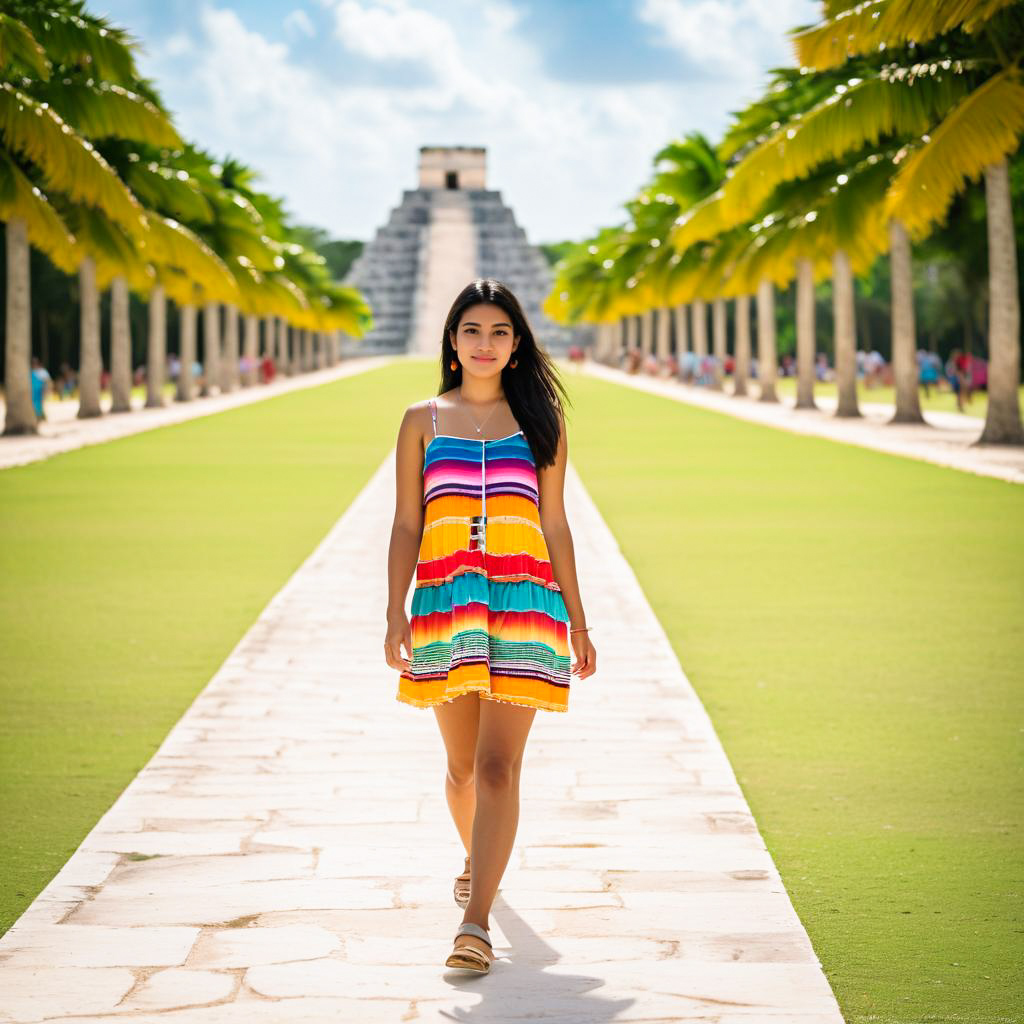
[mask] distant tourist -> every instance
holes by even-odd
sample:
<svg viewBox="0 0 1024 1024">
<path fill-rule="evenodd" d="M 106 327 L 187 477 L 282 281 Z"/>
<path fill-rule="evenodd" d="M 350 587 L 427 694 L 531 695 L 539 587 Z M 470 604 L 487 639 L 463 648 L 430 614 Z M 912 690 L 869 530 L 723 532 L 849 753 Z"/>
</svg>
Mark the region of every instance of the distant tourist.
<svg viewBox="0 0 1024 1024">
<path fill-rule="evenodd" d="M 33 356 L 31 362 L 31 397 L 37 419 L 45 419 L 43 404 L 44 396 L 51 383 L 51 376 L 38 357 Z"/>
<path fill-rule="evenodd" d="M 946 363 L 945 369 L 951 388 L 956 396 L 958 411 L 964 412 L 965 407 L 965 400 L 970 401 L 970 358 L 959 348 L 955 348 Z"/>
<path fill-rule="evenodd" d="M 941 363 L 937 354 L 923 349 L 917 349 L 917 355 L 919 374 L 919 382 L 924 391 L 925 397 L 930 397 L 932 386 L 938 387 L 940 376 Z"/>
<path fill-rule="evenodd" d="M 77 376 L 68 362 L 62 362 L 60 368 L 57 379 L 55 389 L 58 398 L 62 400 L 72 396 L 77 384 Z"/>
</svg>

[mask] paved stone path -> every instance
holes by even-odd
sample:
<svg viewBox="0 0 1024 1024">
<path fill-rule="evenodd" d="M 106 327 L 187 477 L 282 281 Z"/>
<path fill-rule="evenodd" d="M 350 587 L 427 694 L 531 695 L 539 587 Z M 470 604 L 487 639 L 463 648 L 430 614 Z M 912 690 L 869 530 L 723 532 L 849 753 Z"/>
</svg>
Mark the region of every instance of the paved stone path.
<svg viewBox="0 0 1024 1024">
<path fill-rule="evenodd" d="M 783 395 L 778 403 L 763 403 L 752 397 L 736 397 L 727 392 L 716 392 L 671 378 L 633 374 L 589 360 L 584 365 L 584 371 L 597 377 L 761 424 L 922 460 L 1015 483 L 1024 483 L 1024 448 L 1018 446 L 972 445 L 982 432 L 983 422 L 980 418 L 956 413 L 925 411 L 926 425 L 891 425 L 886 422 L 893 414 L 892 405 L 859 401 L 862 418 L 835 418 L 836 399 L 817 395 L 818 410 L 795 410 L 795 399 Z"/>
<path fill-rule="evenodd" d="M 444 800 L 444 753 L 433 712 L 396 702 L 397 675 L 382 658 L 387 546 L 394 500 L 393 451 L 328 536 L 271 602 L 156 752 L 49 885 L 0 941 L 0 1022 L 132 1020 L 136 1024 L 266 1024 L 475 1020 L 479 1024 L 537 1021 L 579 1024 L 688 1021 L 712 1024 L 842 1024 L 837 1004 L 708 719 L 610 531 L 569 465 L 566 496 L 581 583 L 601 660 L 597 675 L 573 684 L 568 714 L 537 712 L 523 765 L 522 808 L 516 846 L 490 918 L 498 959 L 484 978 L 442 966 L 462 914 L 450 892 L 464 855 Z"/>
<path fill-rule="evenodd" d="M 145 408 L 143 396 L 133 400 L 132 413 L 109 413 L 109 394 L 103 401 L 104 415 L 83 419 L 77 417 L 78 399 L 50 400 L 43 405 L 47 418 L 39 422 L 39 434 L 0 436 L 0 469 L 41 460 L 59 453 L 208 415 L 271 398 L 290 392 L 318 386 L 392 361 L 392 356 L 354 356 L 345 358 L 335 366 L 301 373 L 293 377 L 277 376 L 274 381 L 216 395 L 199 397 L 187 402 L 171 401 L 163 408 Z M 0 424 L 4 423 L 4 403 L 0 400 Z"/>
</svg>

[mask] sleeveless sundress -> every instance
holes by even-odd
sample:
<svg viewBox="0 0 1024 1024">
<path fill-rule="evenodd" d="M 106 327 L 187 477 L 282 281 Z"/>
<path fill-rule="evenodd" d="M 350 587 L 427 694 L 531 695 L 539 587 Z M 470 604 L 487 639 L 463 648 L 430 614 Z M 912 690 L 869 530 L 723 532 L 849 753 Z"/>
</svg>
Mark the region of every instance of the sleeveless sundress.
<svg viewBox="0 0 1024 1024">
<path fill-rule="evenodd" d="M 552 570 L 540 520 L 539 494 L 535 459 L 522 430 L 500 439 L 474 439 L 438 434 L 436 404 L 431 400 L 433 435 L 425 449 L 423 473 L 424 522 L 410 613 L 412 653 L 410 668 L 400 672 L 396 700 L 419 707 L 430 707 L 476 690 L 481 698 L 552 711 L 568 711 L 570 664 L 567 609 Z"/>
</svg>

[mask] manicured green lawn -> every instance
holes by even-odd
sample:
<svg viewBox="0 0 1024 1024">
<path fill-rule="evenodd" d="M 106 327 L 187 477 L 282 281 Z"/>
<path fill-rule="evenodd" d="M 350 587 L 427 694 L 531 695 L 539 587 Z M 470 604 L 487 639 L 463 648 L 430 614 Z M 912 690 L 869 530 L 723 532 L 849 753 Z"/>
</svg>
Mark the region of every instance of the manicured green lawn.
<svg viewBox="0 0 1024 1024">
<path fill-rule="evenodd" d="M 65 861 L 151 755 L 270 599 L 311 552 L 379 465 L 395 438 L 404 406 L 431 393 L 431 374 L 420 366 L 386 367 L 337 382 L 0 472 L 0 648 L 3 652 L 0 688 L 0 932 L 6 931 Z"/>
<path fill-rule="evenodd" d="M 947 1022 L 991 1024 L 1022 1020 L 1024 721 L 1021 679 L 1024 660 L 1024 487 L 756 425 L 574 373 L 570 455 L 630 562 L 712 720 L 847 1020 L 857 1024 Z M 595 620 L 593 638 L 600 654 L 602 623 Z M 598 672 L 586 685 L 615 685 Z"/>
<path fill-rule="evenodd" d="M 926 396 L 922 388 L 919 392 L 919 398 L 922 410 L 950 412 L 958 412 L 955 395 L 949 390 L 947 385 L 940 391 L 933 386 L 930 390 L 930 394 Z M 864 403 L 895 404 L 894 387 L 865 387 L 863 380 L 858 380 L 858 402 Z M 987 391 L 975 391 L 969 401 L 965 401 L 963 414 L 984 419 L 987 413 Z M 792 397 L 796 396 L 796 379 L 792 377 L 780 377 L 777 381 L 776 389 L 778 394 Z M 837 386 L 835 381 L 815 382 L 815 396 L 835 398 L 837 394 Z M 1024 386 L 1019 391 L 1021 407 L 1024 408 Z M 756 389 L 756 382 L 752 382 L 752 386 Z"/>
<path fill-rule="evenodd" d="M 571 372 L 570 454 L 635 570 L 713 722 L 848 1021 L 862 1024 L 1019 1021 L 1024 710 L 1019 682 L 1024 643 L 1024 489 L 1003 482 L 758 426 Z M 10 926 L 146 761 L 268 601 L 338 519 L 394 442 L 401 410 L 434 390 L 433 367 L 422 363 L 386 367 L 338 382 L 0 473 L 0 616 L 4 657 L 0 730 L 0 931 Z M 614 685 L 599 674 L 579 685 Z M 599 652 L 603 622 L 592 622 Z"/>
</svg>

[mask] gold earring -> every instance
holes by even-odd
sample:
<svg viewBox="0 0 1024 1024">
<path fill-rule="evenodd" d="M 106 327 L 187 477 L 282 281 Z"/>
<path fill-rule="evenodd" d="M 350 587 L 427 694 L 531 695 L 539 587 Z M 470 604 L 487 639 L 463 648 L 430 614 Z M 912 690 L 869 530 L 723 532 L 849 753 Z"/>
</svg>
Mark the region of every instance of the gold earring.
<svg viewBox="0 0 1024 1024">
<path fill-rule="evenodd" d="M 515 369 L 518 365 L 518 361 L 514 358 L 510 363 L 509 365 L 511 369 Z"/>
<path fill-rule="evenodd" d="M 450 363 L 450 368 L 452 371 L 456 371 L 459 365 L 456 359 L 452 359 Z"/>
</svg>

